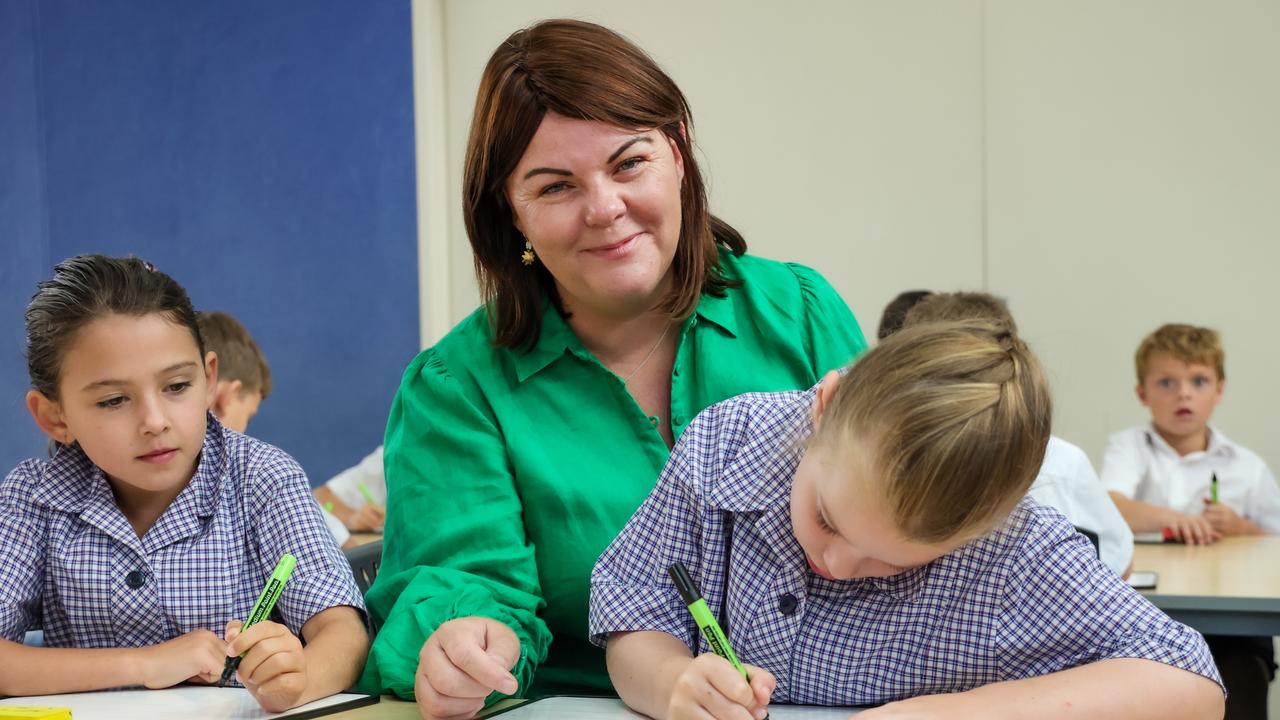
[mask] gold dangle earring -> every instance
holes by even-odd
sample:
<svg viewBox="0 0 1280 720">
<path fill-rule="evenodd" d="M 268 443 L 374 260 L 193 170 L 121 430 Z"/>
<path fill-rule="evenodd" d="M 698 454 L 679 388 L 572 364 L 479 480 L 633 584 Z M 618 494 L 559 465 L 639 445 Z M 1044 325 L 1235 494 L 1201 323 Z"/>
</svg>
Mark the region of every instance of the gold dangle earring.
<svg viewBox="0 0 1280 720">
<path fill-rule="evenodd" d="M 521 263 L 526 266 L 531 266 L 534 262 L 536 256 L 535 255 L 530 242 L 526 238 L 524 250 L 521 256 Z"/>
</svg>

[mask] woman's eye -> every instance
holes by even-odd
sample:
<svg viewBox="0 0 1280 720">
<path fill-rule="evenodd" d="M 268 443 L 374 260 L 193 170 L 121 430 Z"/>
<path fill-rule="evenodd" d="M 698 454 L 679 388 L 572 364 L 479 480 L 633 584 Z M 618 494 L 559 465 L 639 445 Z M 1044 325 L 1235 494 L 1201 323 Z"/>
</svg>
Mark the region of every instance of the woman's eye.
<svg viewBox="0 0 1280 720">
<path fill-rule="evenodd" d="M 644 158 L 637 156 L 628 159 L 619 164 L 617 168 L 618 173 L 634 169 L 640 166 L 644 162 Z"/>
<path fill-rule="evenodd" d="M 562 192 L 568 188 L 567 183 L 559 182 L 547 186 L 542 189 L 539 194 L 543 196 L 558 194 Z"/>
</svg>

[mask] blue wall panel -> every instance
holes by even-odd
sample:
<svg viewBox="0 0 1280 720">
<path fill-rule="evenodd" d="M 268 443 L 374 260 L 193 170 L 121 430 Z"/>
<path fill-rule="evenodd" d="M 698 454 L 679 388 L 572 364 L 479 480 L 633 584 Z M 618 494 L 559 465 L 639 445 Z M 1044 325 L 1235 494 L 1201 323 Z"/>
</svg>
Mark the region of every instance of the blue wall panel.
<svg viewBox="0 0 1280 720">
<path fill-rule="evenodd" d="M 38 116 L 34 2 L 38 0 L 0 0 L 0 473 L 7 473 L 21 458 L 42 452 L 46 445 L 42 434 L 33 425 L 22 401 L 27 388 L 22 313 L 34 289 L 34 285 L 48 263 L 42 159 Z"/>
<path fill-rule="evenodd" d="M 181 2 L 154 0 L 107 0 L 91 3 L 45 0 L 35 7 L 36 101 L 43 136 L 49 259 L 90 251 L 144 256 L 184 284 L 199 308 L 226 310 L 242 320 L 261 344 L 272 367 L 275 388 L 249 431 L 294 453 L 315 483 L 356 462 L 380 441 L 389 403 L 405 364 L 418 348 L 418 331 L 410 22 L 408 2 L 354 3 L 336 0 Z"/>
</svg>

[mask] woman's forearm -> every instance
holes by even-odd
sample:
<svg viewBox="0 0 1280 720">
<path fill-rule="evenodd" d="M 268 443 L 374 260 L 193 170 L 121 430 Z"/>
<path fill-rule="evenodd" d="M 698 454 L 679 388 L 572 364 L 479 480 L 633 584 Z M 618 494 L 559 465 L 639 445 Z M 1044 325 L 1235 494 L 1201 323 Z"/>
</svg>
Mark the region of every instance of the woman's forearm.
<svg viewBox="0 0 1280 720">
<path fill-rule="evenodd" d="M 606 650 L 606 658 L 610 677 L 621 699 L 634 710 L 660 720 L 665 716 L 675 682 L 693 660 L 688 647 L 673 635 L 656 631 L 637 631 L 610 635 Z"/>
</svg>

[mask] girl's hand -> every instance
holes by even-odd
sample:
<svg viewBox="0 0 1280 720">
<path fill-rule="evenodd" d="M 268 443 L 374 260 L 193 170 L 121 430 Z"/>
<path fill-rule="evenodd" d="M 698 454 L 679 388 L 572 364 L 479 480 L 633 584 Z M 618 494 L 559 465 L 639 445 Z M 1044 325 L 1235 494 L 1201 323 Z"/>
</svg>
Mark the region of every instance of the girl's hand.
<svg viewBox="0 0 1280 720">
<path fill-rule="evenodd" d="M 187 681 L 210 683 L 216 682 L 219 678 L 225 663 L 227 646 L 225 642 L 209 630 L 202 629 L 193 631 L 158 645 L 142 648 L 142 684 L 149 689 L 165 688 Z"/>
<path fill-rule="evenodd" d="M 418 668 L 415 680 L 415 697 L 423 718 L 469 718 L 483 708 L 485 698 L 494 690 L 510 696 L 518 691 L 518 683 L 510 671 L 520 657 L 520 641 L 507 625 L 489 618 L 473 616 L 454 619 L 444 623 L 429 636 L 420 652 Z"/>
<path fill-rule="evenodd" d="M 706 653 L 692 660 L 676 681 L 668 707 L 667 716 L 670 720 L 713 717 L 717 720 L 762 720 L 766 717 L 769 699 L 776 686 L 776 679 L 768 671 L 746 664 L 750 683 L 726 660 L 712 653 Z"/>
<path fill-rule="evenodd" d="M 272 621 L 261 621 L 241 633 L 242 622 L 236 620 L 228 623 L 225 630 L 227 643 L 223 659 L 243 654 L 236 676 L 264 709 L 270 712 L 281 712 L 297 705 L 307 685 L 306 660 L 301 642 L 287 627 Z"/>
</svg>

